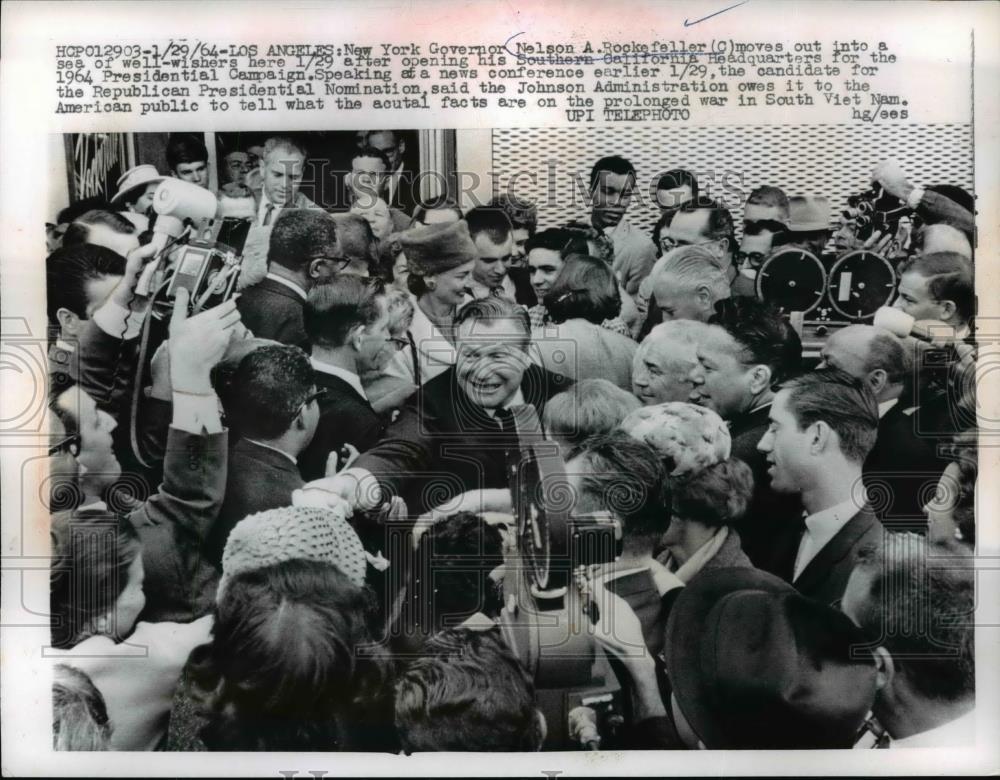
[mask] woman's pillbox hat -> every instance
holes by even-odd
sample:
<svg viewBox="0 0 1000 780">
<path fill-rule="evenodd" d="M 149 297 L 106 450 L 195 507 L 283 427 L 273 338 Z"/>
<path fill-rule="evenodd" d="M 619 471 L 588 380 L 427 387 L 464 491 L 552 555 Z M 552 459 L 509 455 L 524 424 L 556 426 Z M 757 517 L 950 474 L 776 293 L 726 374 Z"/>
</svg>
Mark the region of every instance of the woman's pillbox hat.
<svg viewBox="0 0 1000 780">
<path fill-rule="evenodd" d="M 410 272 L 422 276 L 431 276 L 451 270 L 478 258 L 478 251 L 471 237 L 467 223 L 463 220 L 455 222 L 441 223 L 424 226 L 416 226 L 399 235 L 399 243 L 406 256 Z"/>
</svg>

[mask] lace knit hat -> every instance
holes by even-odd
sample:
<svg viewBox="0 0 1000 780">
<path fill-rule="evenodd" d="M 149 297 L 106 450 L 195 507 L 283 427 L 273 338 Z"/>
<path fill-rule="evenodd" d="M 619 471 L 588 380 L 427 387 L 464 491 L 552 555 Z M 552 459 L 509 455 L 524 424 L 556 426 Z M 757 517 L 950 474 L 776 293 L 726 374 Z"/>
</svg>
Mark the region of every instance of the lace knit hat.
<svg viewBox="0 0 1000 780">
<path fill-rule="evenodd" d="M 229 579 L 241 573 L 289 560 L 298 559 L 331 563 L 337 566 L 354 585 L 364 587 L 367 561 L 361 541 L 346 519 L 343 509 L 325 509 L 289 506 L 253 514 L 240 521 L 229 535 L 222 557 L 222 573 L 217 594 L 220 598 Z"/>
<path fill-rule="evenodd" d="M 725 460 L 729 457 L 731 448 L 731 436 L 725 423 L 718 414 L 707 408 L 684 402 L 669 402 L 633 410 L 623 421 L 620 427 L 631 436 L 652 446 L 668 464 L 672 477 L 696 472 Z"/>
</svg>

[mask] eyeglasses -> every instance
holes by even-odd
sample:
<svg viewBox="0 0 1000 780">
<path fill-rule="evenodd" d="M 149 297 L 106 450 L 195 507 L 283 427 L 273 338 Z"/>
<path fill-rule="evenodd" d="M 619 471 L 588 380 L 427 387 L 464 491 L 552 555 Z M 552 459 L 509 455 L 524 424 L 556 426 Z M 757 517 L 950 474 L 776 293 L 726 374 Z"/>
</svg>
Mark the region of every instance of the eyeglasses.
<svg viewBox="0 0 1000 780">
<path fill-rule="evenodd" d="M 319 389 L 308 396 L 303 402 L 300 407 L 300 411 L 314 402 L 318 401 L 327 395 L 327 389 Z"/>
<path fill-rule="evenodd" d="M 78 452 L 81 446 L 82 440 L 80 433 L 76 433 L 65 438 L 50 447 L 47 454 L 51 457 L 63 452 L 68 452 L 74 455 L 73 448 Z"/>
<path fill-rule="evenodd" d="M 765 231 L 775 234 L 785 233 L 788 229 L 786 225 L 776 220 L 749 220 L 744 222 L 744 234 L 749 235 L 758 235 Z"/>
<path fill-rule="evenodd" d="M 311 261 L 320 260 L 326 261 L 336 266 L 336 272 L 342 272 L 350 265 L 353 260 L 353 258 L 343 256 L 319 255 L 310 258 Z"/>
<path fill-rule="evenodd" d="M 737 266 L 748 265 L 753 268 L 759 268 L 763 263 L 766 257 L 766 254 L 761 252 L 743 252 L 741 251 L 736 253 L 736 262 Z"/>
<path fill-rule="evenodd" d="M 701 246 L 712 242 L 714 239 L 708 239 L 698 242 L 694 242 L 682 239 L 676 239 L 667 235 L 660 236 L 660 247 L 666 252 L 682 246 Z"/>
</svg>

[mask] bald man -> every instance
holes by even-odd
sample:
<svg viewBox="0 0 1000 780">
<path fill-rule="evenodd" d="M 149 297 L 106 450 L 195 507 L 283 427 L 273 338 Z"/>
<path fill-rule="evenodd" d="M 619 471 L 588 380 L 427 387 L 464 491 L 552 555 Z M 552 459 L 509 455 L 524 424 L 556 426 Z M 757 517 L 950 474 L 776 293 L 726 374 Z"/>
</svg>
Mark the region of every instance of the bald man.
<svg viewBox="0 0 1000 780">
<path fill-rule="evenodd" d="M 843 370 L 869 386 L 877 399 L 880 418 L 876 443 L 864 463 L 863 477 L 874 511 L 885 526 L 895 529 L 904 528 L 926 533 L 926 520 L 921 509 L 926 500 L 926 490 L 933 489 L 947 462 L 936 458 L 936 439 L 920 437 L 910 388 L 912 370 L 908 352 L 901 341 L 888 331 L 868 325 L 851 325 L 831 335 L 821 351 L 821 365 Z"/>
</svg>

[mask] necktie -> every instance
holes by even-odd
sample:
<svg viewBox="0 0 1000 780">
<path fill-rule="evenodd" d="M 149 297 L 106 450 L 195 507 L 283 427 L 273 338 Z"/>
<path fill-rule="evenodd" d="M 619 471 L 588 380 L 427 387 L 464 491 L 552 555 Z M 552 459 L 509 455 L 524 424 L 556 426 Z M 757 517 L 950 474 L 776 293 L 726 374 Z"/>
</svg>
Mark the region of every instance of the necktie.
<svg viewBox="0 0 1000 780">
<path fill-rule="evenodd" d="M 498 409 L 494 417 L 500 428 L 500 432 L 506 434 L 513 434 L 515 430 L 514 425 L 514 416 L 512 411 L 508 408 Z"/>
<path fill-rule="evenodd" d="M 263 222 L 263 226 L 269 226 L 271 219 L 274 209 L 274 204 L 268 203 L 265 209 L 265 213 Z"/>
</svg>

